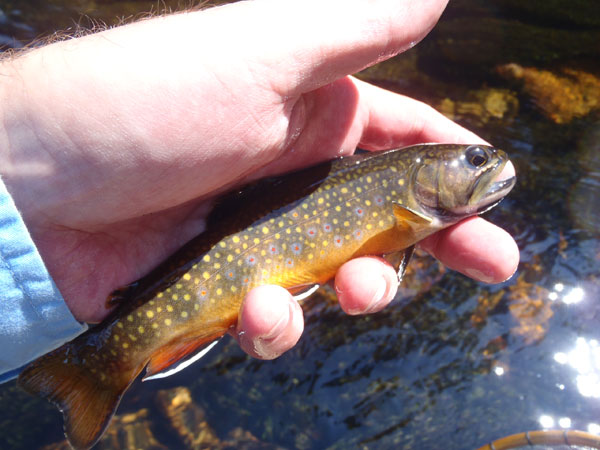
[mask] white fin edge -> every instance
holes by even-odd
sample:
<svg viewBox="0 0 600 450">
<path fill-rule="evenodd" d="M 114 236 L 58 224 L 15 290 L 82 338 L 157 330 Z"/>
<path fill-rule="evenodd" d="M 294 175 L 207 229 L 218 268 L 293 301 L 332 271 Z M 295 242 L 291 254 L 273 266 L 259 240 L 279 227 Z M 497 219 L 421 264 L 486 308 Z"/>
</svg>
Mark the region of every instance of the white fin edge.
<svg viewBox="0 0 600 450">
<path fill-rule="evenodd" d="M 305 299 L 307 298 L 320 288 L 320 284 L 316 284 L 306 290 L 298 294 L 293 296 L 293 297 L 296 301 L 300 301 Z"/>
<path fill-rule="evenodd" d="M 168 377 L 186 368 L 204 356 L 218 343 L 220 339 L 217 339 L 209 344 L 193 356 L 175 365 L 164 371 L 143 378 L 142 381 L 146 381 L 164 378 Z"/>
</svg>

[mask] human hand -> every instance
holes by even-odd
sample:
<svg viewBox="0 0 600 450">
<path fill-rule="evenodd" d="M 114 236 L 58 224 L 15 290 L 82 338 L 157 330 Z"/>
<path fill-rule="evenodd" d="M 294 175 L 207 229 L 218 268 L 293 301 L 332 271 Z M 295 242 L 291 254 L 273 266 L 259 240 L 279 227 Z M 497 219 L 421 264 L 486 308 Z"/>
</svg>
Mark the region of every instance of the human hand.
<svg viewBox="0 0 600 450">
<path fill-rule="evenodd" d="M 417 101 L 370 86 L 347 75 L 410 47 L 434 26 L 446 1 L 355 0 L 305 1 L 266 0 L 240 3 L 204 11 L 158 18 L 41 48 L 2 64 L 3 84 L 0 88 L 4 130 L 0 135 L 1 174 L 15 201 L 50 272 L 76 319 L 95 322 L 106 316 L 105 298 L 113 289 L 141 277 L 201 230 L 213 198 L 231 187 L 353 152 L 356 146 L 373 150 L 427 142 L 481 143 L 481 139 Z M 507 233 L 482 219 L 473 218 L 427 239 L 422 246 L 450 267 L 488 283 L 504 280 L 514 272 L 518 261 L 517 246 Z M 303 328 L 302 311 L 287 291 L 273 286 L 263 286 L 248 293 L 235 334 L 246 352 L 261 358 L 274 358 L 295 344 Z M 379 258 L 360 258 L 343 265 L 334 281 L 342 309 L 352 314 L 378 311 L 391 301 L 396 291 L 396 276 L 392 268 Z"/>
</svg>

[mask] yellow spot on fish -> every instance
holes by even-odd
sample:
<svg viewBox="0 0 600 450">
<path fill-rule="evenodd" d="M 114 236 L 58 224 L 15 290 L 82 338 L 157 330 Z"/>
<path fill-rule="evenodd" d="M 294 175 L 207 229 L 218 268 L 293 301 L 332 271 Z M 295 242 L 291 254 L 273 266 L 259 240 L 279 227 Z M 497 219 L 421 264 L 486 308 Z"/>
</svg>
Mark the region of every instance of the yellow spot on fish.
<svg viewBox="0 0 600 450">
<path fill-rule="evenodd" d="M 140 326 L 139 328 L 138 326 L 138 332 L 139 334 L 143 334 L 145 330 L 144 327 Z"/>
<path fill-rule="evenodd" d="M 210 274 L 209 273 L 205 271 L 202 275 L 204 279 L 208 279 L 210 278 Z"/>
<path fill-rule="evenodd" d="M 367 182 L 370 183 L 372 182 L 372 177 L 370 176 L 369 175 L 366 179 Z"/>
<path fill-rule="evenodd" d="M 162 307 L 157 307 L 156 311 L 158 312 L 156 313 L 161 313 L 162 311 Z"/>
<path fill-rule="evenodd" d="M 234 258 L 233 255 L 229 254 L 226 259 L 227 259 L 227 262 L 232 262 Z"/>
<path fill-rule="evenodd" d="M 210 262 L 210 255 L 206 254 L 205 256 L 204 254 L 203 261 L 206 262 Z"/>
<path fill-rule="evenodd" d="M 199 304 L 194 304 L 194 310 L 198 311 L 200 308 Z"/>
<path fill-rule="evenodd" d="M 127 317 L 127 321 L 132 322 L 134 321 L 132 320 L 134 320 L 132 315 L 128 315 Z"/>
<path fill-rule="evenodd" d="M 323 241 L 322 245 L 325 247 L 328 245 L 328 241 Z"/>
<path fill-rule="evenodd" d="M 256 244 L 257 244 L 261 241 L 257 238 L 254 238 L 253 242 Z"/>
<path fill-rule="evenodd" d="M 356 190 L 357 193 L 361 193 L 362 192 L 362 188 L 361 187 L 357 187 Z"/>
<path fill-rule="evenodd" d="M 377 217 L 378 215 L 378 213 L 377 212 L 373 212 L 372 215 L 373 217 Z"/>
<path fill-rule="evenodd" d="M 157 329 L 158 328 L 158 324 L 156 323 L 152 323 L 151 327 L 154 329 Z"/>
<path fill-rule="evenodd" d="M 215 263 L 213 267 L 216 269 L 219 269 L 221 267 L 220 263 Z"/>
<path fill-rule="evenodd" d="M 124 342 L 122 345 L 123 348 L 126 349 L 130 346 L 129 345 L 127 342 Z"/>
<path fill-rule="evenodd" d="M 134 336 L 135 335 L 130 334 L 128 335 L 130 339 L 134 342 L 138 339 Z"/>
<path fill-rule="evenodd" d="M 318 198 L 317 203 L 320 205 L 324 203 L 324 199 L 322 198 Z"/>
<path fill-rule="evenodd" d="M 188 312 L 184 311 L 181 312 L 181 317 L 183 318 L 187 318 L 188 316 Z"/>
<path fill-rule="evenodd" d="M 184 296 L 184 300 L 187 301 L 188 301 L 192 298 L 191 297 L 189 294 L 185 294 Z"/>
<path fill-rule="evenodd" d="M 243 249 L 247 249 L 248 247 L 249 246 L 245 243 L 243 243 L 242 247 Z"/>
<path fill-rule="evenodd" d="M 219 295 L 221 295 L 223 291 L 221 290 L 223 289 L 219 288 L 216 290 L 216 294 Z"/>
<path fill-rule="evenodd" d="M 275 234 L 275 239 L 280 239 L 281 237 L 282 236 L 278 233 Z"/>
<path fill-rule="evenodd" d="M 238 236 L 233 236 L 232 240 L 234 243 L 238 243 L 240 240 Z"/>
<path fill-rule="evenodd" d="M 220 241 L 222 242 L 219 242 L 219 246 L 222 248 L 225 248 L 226 247 L 226 243 L 224 241 Z"/>
<path fill-rule="evenodd" d="M 339 212 L 341 211 L 341 208 L 338 204 L 335 208 L 336 211 Z"/>
<path fill-rule="evenodd" d="M 230 288 L 231 292 L 235 292 L 234 293 L 238 290 L 237 289 L 236 287 L 232 285 Z"/>
<path fill-rule="evenodd" d="M 171 305 L 167 305 L 166 308 L 168 312 L 172 312 L 173 311 L 173 307 Z"/>
<path fill-rule="evenodd" d="M 278 227 L 281 228 L 284 226 L 284 222 L 283 221 L 279 221 L 278 223 Z"/>
<path fill-rule="evenodd" d="M 398 181 L 398 185 L 403 186 L 404 186 L 404 179 L 399 179 Z"/>
<path fill-rule="evenodd" d="M 189 281 L 191 279 L 191 275 L 188 273 L 187 273 L 183 275 L 183 279 L 187 281 Z"/>
<path fill-rule="evenodd" d="M 150 311 L 146 311 L 146 314 L 148 318 L 153 318 L 154 316 L 154 312 L 149 310 Z"/>
<path fill-rule="evenodd" d="M 372 225 L 371 224 L 367 224 L 366 227 L 369 231 L 370 230 L 372 229 Z"/>
<path fill-rule="evenodd" d="M 172 297 L 173 300 L 178 300 L 178 296 L 177 294 L 173 294 Z"/>
<path fill-rule="evenodd" d="M 314 255 L 311 253 L 307 255 L 307 257 L 309 260 L 314 258 Z"/>
<path fill-rule="evenodd" d="M 168 318 L 164 320 L 165 325 L 170 326 L 172 324 L 172 320 Z"/>
<path fill-rule="evenodd" d="M 177 285 L 176 283 L 176 288 L 179 289 L 181 289 L 183 287 L 182 284 L 178 283 Z"/>
<path fill-rule="evenodd" d="M 370 206 L 371 204 L 370 200 L 366 200 L 365 203 L 366 206 Z"/>
<path fill-rule="evenodd" d="M 264 226 L 262 229 L 262 233 L 264 234 L 268 234 L 269 232 L 269 231 L 268 227 Z"/>
<path fill-rule="evenodd" d="M 348 189 L 346 187 L 342 187 L 340 191 L 344 194 L 348 193 Z"/>
<path fill-rule="evenodd" d="M 122 323 L 120 322 L 118 322 L 117 325 L 117 327 L 122 329 L 124 327 Z"/>
<path fill-rule="evenodd" d="M 164 294 L 165 293 L 161 292 L 157 294 L 157 298 L 162 298 Z"/>
<path fill-rule="evenodd" d="M 115 335 L 117 334 L 113 335 L 113 339 L 118 342 L 120 338 L 119 335 Z"/>
</svg>

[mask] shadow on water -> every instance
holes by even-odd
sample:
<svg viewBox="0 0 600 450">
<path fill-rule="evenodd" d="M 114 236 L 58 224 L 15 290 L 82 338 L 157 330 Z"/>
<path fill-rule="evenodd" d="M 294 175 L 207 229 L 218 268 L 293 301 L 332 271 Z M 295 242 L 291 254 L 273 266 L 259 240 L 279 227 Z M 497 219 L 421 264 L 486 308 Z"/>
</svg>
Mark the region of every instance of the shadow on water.
<svg viewBox="0 0 600 450">
<path fill-rule="evenodd" d="M 515 236 L 521 250 L 521 264 L 515 277 L 499 286 L 485 286 L 445 269 L 424 254 L 417 255 L 395 304 L 380 313 L 366 317 L 348 317 L 339 310 L 330 291 L 322 291 L 305 304 L 306 330 L 298 346 L 276 361 L 262 362 L 247 357 L 227 338 L 194 367 L 165 380 L 134 385 L 123 401 L 119 416 L 98 448 L 374 448 L 475 448 L 500 437 L 530 429 L 569 428 L 600 433 L 600 234 L 599 230 L 600 208 L 600 10 L 596 2 L 576 1 L 453 0 L 434 31 L 412 51 L 359 73 L 360 78 L 427 102 L 510 153 L 518 174 L 518 185 L 500 207 L 487 216 Z M 157 2 L 129 1 L 0 1 L 0 44 L 16 48 L 58 30 L 90 25 L 95 20 L 115 23 L 114 17 L 134 17 L 157 6 Z M 62 440 L 60 417 L 49 404 L 31 398 L 11 383 L 0 386 L 0 448 L 40 448 Z M 161 2 L 167 7 L 179 8 L 183 2 Z"/>
</svg>

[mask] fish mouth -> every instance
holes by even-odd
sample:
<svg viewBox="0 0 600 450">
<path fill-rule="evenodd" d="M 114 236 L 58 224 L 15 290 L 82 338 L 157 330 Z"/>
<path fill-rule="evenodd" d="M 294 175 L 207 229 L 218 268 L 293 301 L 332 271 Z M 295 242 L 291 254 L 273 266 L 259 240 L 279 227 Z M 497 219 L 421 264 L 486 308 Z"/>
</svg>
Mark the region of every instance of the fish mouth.
<svg viewBox="0 0 600 450">
<path fill-rule="evenodd" d="M 507 160 L 503 166 L 499 174 L 489 188 L 486 193 L 477 206 L 477 214 L 482 213 L 487 211 L 497 205 L 510 191 L 516 183 L 515 169 L 510 160 Z"/>
<path fill-rule="evenodd" d="M 483 196 L 474 204 L 467 205 L 460 208 L 456 208 L 452 210 L 453 214 L 460 216 L 466 216 L 483 213 L 495 207 L 510 191 L 516 183 L 516 178 L 514 166 L 509 160 L 499 163 L 492 171 L 501 171 L 491 184 Z"/>
<path fill-rule="evenodd" d="M 516 183 L 516 176 L 513 175 L 512 177 L 499 181 L 493 183 L 483 199 L 477 209 L 477 214 L 483 213 L 489 210 L 497 205 L 510 191 Z"/>
</svg>

